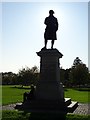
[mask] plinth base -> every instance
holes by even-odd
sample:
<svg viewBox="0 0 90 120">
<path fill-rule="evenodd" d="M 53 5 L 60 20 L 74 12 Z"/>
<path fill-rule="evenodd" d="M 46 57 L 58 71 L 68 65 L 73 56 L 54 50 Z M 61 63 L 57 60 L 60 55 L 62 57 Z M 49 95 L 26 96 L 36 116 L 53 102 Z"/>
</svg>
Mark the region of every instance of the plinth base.
<svg viewBox="0 0 90 120">
<path fill-rule="evenodd" d="M 32 117 L 32 120 L 37 120 L 38 119 L 42 120 L 42 119 L 46 120 L 50 119 L 54 119 L 59 120 L 57 119 L 65 120 L 67 112 L 67 110 L 64 103 L 62 103 L 62 104 L 55 101 L 37 101 L 33 100 L 35 101 L 25 101 L 27 102 L 20 104 L 22 105 L 16 105 L 16 109 L 21 110 L 19 111 L 30 112 L 31 114 L 30 120 L 31 120 Z"/>
<path fill-rule="evenodd" d="M 41 112 L 44 111 L 52 112 L 55 111 L 53 112 L 58 111 L 66 111 L 66 106 L 64 101 L 63 103 L 56 101 L 40 101 L 35 100 L 31 101 L 25 101 L 27 102 L 20 104 L 22 105 L 16 105 L 16 109 L 18 109 L 22 110 L 20 109 L 24 110 L 37 111 Z"/>
</svg>

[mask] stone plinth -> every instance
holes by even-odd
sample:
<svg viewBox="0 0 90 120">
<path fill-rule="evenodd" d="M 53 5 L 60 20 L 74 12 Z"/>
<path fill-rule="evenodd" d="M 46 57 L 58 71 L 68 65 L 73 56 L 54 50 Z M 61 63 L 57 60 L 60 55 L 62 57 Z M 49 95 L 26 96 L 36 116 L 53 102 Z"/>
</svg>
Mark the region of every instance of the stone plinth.
<svg viewBox="0 0 90 120">
<path fill-rule="evenodd" d="M 35 93 L 36 99 L 41 100 L 48 100 L 51 101 L 49 100 L 53 101 L 51 100 L 56 101 L 64 101 L 64 93 L 63 89 L 62 84 L 60 81 L 60 65 L 59 61 L 60 63 L 59 59 L 62 58 L 63 55 L 56 49 L 47 49 L 43 50 L 39 51 L 41 52 L 37 52 L 37 55 L 40 56 L 40 79 L 37 85 L 36 90 L 36 95 Z"/>
</svg>

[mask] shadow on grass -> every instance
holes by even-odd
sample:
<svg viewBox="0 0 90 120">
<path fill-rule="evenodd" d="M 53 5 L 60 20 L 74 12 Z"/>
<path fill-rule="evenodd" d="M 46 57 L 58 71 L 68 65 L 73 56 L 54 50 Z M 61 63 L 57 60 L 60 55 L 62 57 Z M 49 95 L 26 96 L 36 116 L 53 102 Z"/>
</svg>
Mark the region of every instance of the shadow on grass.
<svg viewBox="0 0 90 120">
<path fill-rule="evenodd" d="M 64 91 L 68 91 L 68 89 L 66 88 L 64 88 Z"/>
<path fill-rule="evenodd" d="M 40 113 L 26 113 L 22 111 L 13 111 L 9 110 L 8 112 L 8 110 L 4 110 L 2 113 L 2 119 L 0 120 L 51 120 L 49 119 L 54 120 L 63 120 L 63 118 L 59 115 L 61 114 L 56 114 L 58 113 L 54 114 Z M 89 116 L 87 115 L 80 115 L 68 114 L 67 116 L 66 114 L 66 119 L 64 120 L 89 120 L 90 118 L 90 114 Z"/>
<path fill-rule="evenodd" d="M 18 89 L 22 89 L 29 90 L 31 89 L 30 86 L 26 87 L 27 86 L 21 87 L 23 86 L 11 86 L 10 88 Z"/>
<path fill-rule="evenodd" d="M 62 114 L 58 113 L 31 113 L 30 118 L 29 116 L 29 120 L 66 120 L 66 115 L 63 116 Z"/>
<path fill-rule="evenodd" d="M 90 88 L 73 88 L 74 90 L 87 92 L 90 91 Z"/>
</svg>

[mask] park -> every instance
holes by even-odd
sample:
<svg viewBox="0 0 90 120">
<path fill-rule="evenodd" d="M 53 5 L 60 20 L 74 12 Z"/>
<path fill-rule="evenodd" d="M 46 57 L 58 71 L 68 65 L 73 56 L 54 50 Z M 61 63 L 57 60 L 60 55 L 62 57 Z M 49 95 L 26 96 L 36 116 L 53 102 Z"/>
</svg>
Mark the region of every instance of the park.
<svg viewBox="0 0 90 120">
<path fill-rule="evenodd" d="M 64 14 L 62 11 L 61 18 L 59 16 L 55 17 L 56 12 L 55 10 L 49 9 L 48 11 L 48 15 L 44 20 L 45 29 L 44 34 L 38 34 L 38 32 L 35 32 L 36 30 L 41 31 L 43 30 L 43 25 L 41 28 L 40 24 L 41 26 L 40 20 L 42 20 L 41 16 L 39 15 L 41 17 L 38 17 L 38 14 L 34 16 L 34 14 L 30 16 L 33 16 L 29 19 L 31 24 L 27 25 L 28 21 L 28 18 L 26 24 L 23 24 L 23 35 L 21 31 L 22 37 L 18 41 L 17 48 L 18 48 L 13 54 L 11 50 L 11 56 L 12 56 L 11 60 L 7 60 L 8 66 L 9 66 L 13 65 L 9 62 L 12 62 L 15 55 L 18 58 L 13 61 L 17 60 L 16 61 L 16 65 L 12 67 L 13 69 L 18 65 L 19 67 L 18 61 L 20 60 L 21 65 L 25 62 L 26 65 L 27 63 L 32 64 L 28 61 L 24 62 L 25 58 L 28 60 L 33 61 L 32 63 L 38 63 L 36 62 L 38 57 L 39 63 L 38 62 L 39 68 L 36 64 L 32 67 L 25 66 L 20 69 L 19 69 L 17 73 L 12 72 L 8 70 L 8 72 L 1 72 L 0 77 L 2 80 L 0 87 L 1 92 L 0 94 L 2 99 L 0 99 L 0 110 L 1 120 L 51 120 L 49 119 L 56 120 L 86 120 L 90 119 L 90 101 L 89 97 L 90 91 L 90 72 L 89 68 L 86 63 L 84 63 L 81 57 L 85 54 L 84 53 L 80 56 L 79 57 L 80 48 L 81 44 L 78 42 L 79 48 L 77 45 L 78 51 L 77 50 L 74 44 L 70 41 L 69 41 L 69 37 L 67 38 L 62 37 L 63 35 L 65 36 L 64 30 L 63 30 L 61 25 L 63 25 L 63 27 L 68 32 L 66 32 L 68 36 L 70 35 L 70 30 L 72 35 L 71 35 L 74 40 L 76 40 L 74 35 L 72 34 L 72 30 L 68 28 L 71 25 L 75 27 L 76 24 L 72 24 L 74 22 L 69 23 L 69 21 L 70 20 L 65 21 L 65 18 L 61 20 L 64 22 L 59 23 L 59 19 L 61 19 Z M 19 19 L 16 20 L 19 21 L 15 27 L 20 23 L 24 23 L 25 18 L 27 18 L 28 14 L 29 13 L 24 11 L 24 10 L 28 10 L 26 6 L 23 10 L 24 12 L 19 11 L 16 15 L 16 17 L 19 13 Z M 76 56 L 73 60 L 71 67 L 67 68 L 63 68 L 61 62 L 64 64 L 66 62 L 61 59 L 65 56 L 67 56 L 66 63 L 67 64 L 69 63 L 71 59 Z M 43 35 L 44 41 L 44 45 L 40 45 L 40 41 L 38 42 L 37 43 L 37 47 L 35 42 L 33 42 L 35 38 L 36 39 L 42 39 L 41 35 Z M 63 45 L 61 41 L 60 45 L 61 43 L 60 49 L 57 47 L 55 47 L 56 43 L 60 38 L 65 40 Z M 30 28 L 31 35 L 28 36 L 28 32 L 30 30 L 26 29 L 27 33 L 24 32 L 24 28 L 29 28 L 29 25 L 31 25 Z M 3 5 L 5 10 L 9 7 L 12 9 L 11 7 L 5 4 Z M 20 46 L 22 46 L 23 50 L 21 48 L 21 53 L 17 54 L 21 47 L 19 47 L 19 42 L 20 42 Z M 9 43 L 7 43 L 9 49 L 15 50 L 13 49 L 16 47 L 10 46 L 9 48 Z M 25 17 L 21 17 L 20 16 L 19 12 L 24 13 Z M 26 40 L 25 43 L 21 42 L 21 39 Z M 51 43 L 50 47 L 48 47 L 48 42 L 52 42 Z M 36 19 L 34 18 L 38 18 L 38 19 L 35 25 L 34 23 Z M 17 4 L 18 8 L 23 5 L 19 4 Z M 19 25 L 19 29 L 15 30 L 18 31 L 22 29 Z M 61 33 L 58 34 L 62 36 L 57 36 L 57 31 Z M 80 39 L 78 33 L 76 38 Z M 24 59 L 19 59 L 23 57 L 20 55 L 24 55 Z M 71 9 L 70 11 L 68 8 L 68 14 L 70 14 Z M 67 45 L 65 39 L 67 39 L 68 40 Z M 74 49 L 76 49 L 76 51 L 71 53 Z M 6 13 L 11 12 L 10 9 Z M 15 35 L 19 37 L 19 33 Z M 33 13 L 37 10 L 35 6 L 35 10 Z M 31 39 L 32 37 L 32 42 L 28 39 Z M 9 56 L 10 52 L 6 55 Z M 41 29 L 42 30 L 37 29 L 40 27 Z M 62 46 L 64 46 L 64 49 L 62 49 Z M 32 55 L 36 55 L 36 58 Z M 71 57 L 70 59 L 69 55 L 71 54 Z M 37 24 L 36 26 L 37 23 L 39 25 L 37 28 Z M 69 26 L 67 28 L 68 22 Z M 26 47 L 25 45 L 30 45 Z M 19 20 L 22 19 L 22 22 Z M 15 22 L 13 18 L 12 20 Z M 29 55 L 31 56 L 29 59 Z M 15 9 L 17 8 L 12 7 Z M 7 16 L 3 16 L 6 17 L 7 19 Z M 74 30 L 78 31 L 77 29 Z M 14 36 L 13 39 L 15 40 Z M 71 20 L 72 21 L 75 19 Z M 9 25 L 8 28 L 10 27 Z M 9 28 L 8 31 L 10 30 Z"/>
</svg>

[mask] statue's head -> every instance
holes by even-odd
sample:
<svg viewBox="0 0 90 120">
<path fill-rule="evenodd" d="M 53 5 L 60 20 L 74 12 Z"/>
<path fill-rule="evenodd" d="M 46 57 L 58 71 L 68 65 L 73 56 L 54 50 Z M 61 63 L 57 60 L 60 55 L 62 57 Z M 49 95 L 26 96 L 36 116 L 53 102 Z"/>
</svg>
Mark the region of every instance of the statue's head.
<svg viewBox="0 0 90 120">
<path fill-rule="evenodd" d="M 49 14 L 52 15 L 54 14 L 54 11 L 53 10 L 49 10 Z"/>
</svg>

